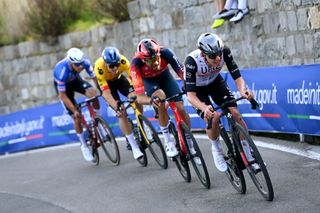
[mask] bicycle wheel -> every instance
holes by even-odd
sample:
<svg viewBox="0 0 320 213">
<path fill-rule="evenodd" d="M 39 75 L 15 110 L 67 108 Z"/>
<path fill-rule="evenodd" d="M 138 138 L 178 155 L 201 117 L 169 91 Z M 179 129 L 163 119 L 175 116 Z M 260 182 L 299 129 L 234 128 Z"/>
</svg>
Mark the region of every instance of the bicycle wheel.
<svg viewBox="0 0 320 213">
<path fill-rule="evenodd" d="M 139 131 L 140 132 L 141 140 L 141 141 L 136 140 L 139 146 L 140 150 L 143 154 L 143 156 L 142 157 L 137 159 L 137 160 L 142 166 L 146 167 L 148 164 L 148 160 L 147 155 L 145 150 L 147 146 L 146 147 L 146 143 L 141 135 L 142 135 L 141 130 L 136 127 L 138 129 L 135 131 Z M 134 137 L 137 139 L 138 139 L 138 137 Z"/>
<path fill-rule="evenodd" d="M 145 116 L 141 115 L 139 115 L 139 119 L 141 124 L 142 124 L 142 129 L 139 130 L 144 131 L 145 134 L 147 138 L 144 138 L 148 140 L 148 142 L 146 144 L 155 160 L 161 168 L 166 169 L 167 169 L 168 165 L 168 163 L 165 151 L 161 141 L 157 133 L 154 128 L 150 122 Z M 142 136 L 143 138 L 143 133 Z"/>
<path fill-rule="evenodd" d="M 239 153 L 231 143 L 231 140 L 230 140 L 228 135 L 224 128 L 220 128 L 220 134 L 224 142 L 222 145 L 223 152 L 225 156 L 226 161 L 228 168 L 226 172 L 225 172 L 227 177 L 232 185 L 239 193 L 244 194 L 246 193 L 246 184 L 243 172 L 238 166 L 237 163 L 237 153 Z"/>
<path fill-rule="evenodd" d="M 111 129 L 108 124 L 104 121 L 102 117 L 98 116 L 96 116 L 95 120 L 96 120 L 98 135 L 100 140 L 100 144 L 104 151 L 104 152 L 108 158 L 113 164 L 118 165 L 119 165 L 120 161 L 120 155 L 118 146 L 113 133 Z"/>
<path fill-rule="evenodd" d="M 180 145 L 178 134 L 176 129 L 173 123 L 170 120 L 169 130 L 170 132 L 174 137 L 178 151 L 179 151 L 179 155 L 173 158 L 173 162 L 174 161 L 179 172 L 183 178 L 186 182 L 190 182 L 191 180 L 191 175 L 189 165 L 187 160 L 185 156 L 181 150 Z"/>
<path fill-rule="evenodd" d="M 194 169 L 200 181 L 206 188 L 210 188 L 210 180 L 206 165 L 204 160 L 200 149 L 194 137 L 189 128 L 185 123 L 181 123 L 180 127 L 181 129 L 184 141 L 186 142 L 185 145 L 188 151 L 188 158 L 190 159 Z M 194 151 L 192 151 L 192 150 L 192 145 L 194 149 Z"/>
<path fill-rule="evenodd" d="M 273 200 L 274 196 L 273 188 L 271 180 L 269 174 L 262 158 L 258 150 L 249 134 L 246 129 L 245 129 L 240 125 L 236 123 L 235 127 L 239 135 L 239 138 L 243 138 L 243 139 L 247 140 L 248 144 L 249 144 L 251 153 L 254 160 L 249 162 L 249 164 L 246 168 L 250 176 L 258 190 L 266 200 L 271 201 Z M 242 147 L 244 151 L 244 149 L 246 148 Z M 258 165 L 253 165 L 256 164 Z"/>
</svg>

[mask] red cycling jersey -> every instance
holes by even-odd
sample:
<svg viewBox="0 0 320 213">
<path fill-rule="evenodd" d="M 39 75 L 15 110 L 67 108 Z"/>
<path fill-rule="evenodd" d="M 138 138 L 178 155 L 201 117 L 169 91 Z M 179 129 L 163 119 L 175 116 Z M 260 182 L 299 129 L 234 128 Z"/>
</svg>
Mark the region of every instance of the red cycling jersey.
<svg viewBox="0 0 320 213">
<path fill-rule="evenodd" d="M 142 79 L 145 78 L 153 78 L 158 76 L 166 70 L 168 70 L 168 64 L 172 65 L 171 66 L 180 78 L 183 79 L 183 65 L 179 63 L 179 62 L 176 55 L 168 48 L 163 48 L 163 46 L 160 50 L 160 69 L 158 70 L 154 69 L 149 65 L 145 64 L 141 59 L 141 57 L 136 54 L 133 59 L 130 67 L 131 71 L 131 76 L 133 84 L 136 94 L 140 94 L 144 93 L 144 87 Z"/>
</svg>

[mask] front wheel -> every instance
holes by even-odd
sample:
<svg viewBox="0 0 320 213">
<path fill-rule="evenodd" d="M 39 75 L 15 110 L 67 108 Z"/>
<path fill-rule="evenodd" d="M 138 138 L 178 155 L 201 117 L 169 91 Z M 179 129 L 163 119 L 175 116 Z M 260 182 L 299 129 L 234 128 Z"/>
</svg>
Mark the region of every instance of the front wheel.
<svg viewBox="0 0 320 213">
<path fill-rule="evenodd" d="M 205 161 L 204 160 L 200 149 L 194 137 L 189 128 L 186 124 L 182 122 L 180 125 L 182 136 L 183 134 L 183 140 L 185 141 L 185 145 L 188 151 L 188 157 L 187 157 L 191 162 L 196 173 L 200 181 L 206 188 L 210 188 L 210 180 Z"/>
<path fill-rule="evenodd" d="M 236 128 L 238 135 L 239 133 L 239 138 L 243 140 L 244 139 L 248 142 L 249 146 L 249 150 L 251 153 L 253 159 L 248 162 L 248 166 L 246 168 L 250 176 L 258 190 L 265 199 L 269 201 L 273 201 L 274 195 L 272 183 L 268 172 L 264 162 L 258 150 L 249 134 L 246 129 L 244 129 L 241 125 L 237 124 L 236 124 L 235 128 Z M 243 151 L 247 148 L 243 147 Z M 246 159 L 248 159 L 248 156 L 246 156 Z M 246 153 L 245 150 L 244 153 Z"/>
<path fill-rule="evenodd" d="M 176 129 L 173 123 L 170 120 L 169 130 L 170 132 L 173 136 L 175 140 L 177 148 L 179 152 L 179 155 L 173 158 L 173 162 L 174 161 L 179 172 L 183 178 L 186 182 L 190 182 L 191 181 L 191 177 L 190 168 L 187 160 L 180 147 L 180 144 L 178 134 Z"/>
<path fill-rule="evenodd" d="M 99 134 L 100 144 L 103 149 L 105 154 L 107 157 L 113 164 L 118 165 L 120 164 L 120 155 L 118 146 L 114 135 L 111 129 L 108 124 L 104 121 L 102 117 L 98 116 L 96 116 L 95 121 L 96 119 L 97 129 Z"/>
<path fill-rule="evenodd" d="M 160 139 L 157 133 L 154 128 L 150 122 L 145 116 L 141 115 L 140 114 L 139 119 L 140 123 L 142 126 L 141 130 L 142 136 L 145 140 L 146 144 L 155 160 L 161 168 L 166 169 L 167 169 L 168 165 L 168 163 L 165 151 Z"/>
<path fill-rule="evenodd" d="M 242 160 L 238 158 L 237 157 L 239 152 L 231 142 L 227 133 L 225 129 L 224 128 L 220 128 L 220 134 L 223 140 L 222 147 L 224 155 L 227 165 L 228 168 L 226 172 L 225 172 L 227 177 L 232 185 L 239 193 L 244 194 L 246 193 L 246 184 L 245 179 L 243 173 L 243 171 L 239 168 L 237 160 Z"/>
</svg>

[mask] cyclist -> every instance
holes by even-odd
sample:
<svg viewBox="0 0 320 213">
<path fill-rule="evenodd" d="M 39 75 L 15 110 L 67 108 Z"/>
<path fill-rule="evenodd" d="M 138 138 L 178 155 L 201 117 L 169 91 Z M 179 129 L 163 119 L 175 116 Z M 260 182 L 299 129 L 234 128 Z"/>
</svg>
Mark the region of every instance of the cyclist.
<svg viewBox="0 0 320 213">
<path fill-rule="evenodd" d="M 214 111 L 209 98 L 209 95 L 217 105 L 220 105 L 227 101 L 234 99 L 234 97 L 225 81 L 220 74 L 220 71 L 225 63 L 230 73 L 236 84 L 237 88 L 242 96 L 249 100 L 253 98 L 253 94 L 252 91 L 247 90 L 244 79 L 241 75 L 238 67 L 234 60 L 229 47 L 223 45 L 222 41 L 216 34 L 210 33 L 203 33 L 198 39 L 197 43 L 198 49 L 193 51 L 187 56 L 185 61 L 186 75 L 186 88 L 188 100 L 194 107 L 201 118 L 208 122 L 209 118 L 213 118 L 212 128 L 206 132 L 212 144 L 212 152 L 215 165 L 219 171 L 224 172 L 227 170 L 227 165 L 223 155 L 219 138 L 219 112 Z M 228 108 L 238 123 L 245 127 L 247 126 L 241 117 L 236 104 L 234 104 Z M 248 159 L 252 160 L 250 149 L 248 142 L 243 140 L 242 142 Z"/>
<path fill-rule="evenodd" d="M 94 97 L 96 93 L 95 89 L 86 81 L 81 78 L 80 73 L 84 68 L 89 76 L 96 81 L 92 66 L 91 65 L 89 59 L 85 58 L 83 53 L 80 49 L 76 48 L 72 48 L 67 51 L 67 56 L 56 64 L 54 68 L 54 85 L 57 92 L 58 96 L 64 107 L 72 117 L 74 121 L 74 127 L 78 137 L 81 143 L 81 149 L 83 156 L 85 160 L 90 161 L 94 160 L 93 156 L 87 146 L 82 128 L 81 121 L 82 117 L 76 106 L 76 102 L 74 96 L 76 92 L 80 93 L 88 97 Z M 98 114 L 99 112 L 99 101 L 95 100 L 93 103 L 94 108 Z"/>
<path fill-rule="evenodd" d="M 165 103 L 160 101 L 163 100 L 167 97 L 170 97 L 181 92 L 180 91 L 179 87 L 169 70 L 168 66 L 169 64 L 183 81 L 183 65 L 178 60 L 177 56 L 169 48 L 161 47 L 158 44 L 155 40 L 147 38 L 142 40 L 138 43 L 136 52 L 131 64 L 131 76 L 133 80 L 133 84 L 138 98 L 138 102 L 142 104 L 152 104 L 152 106 L 158 109 L 159 115 L 158 121 L 165 140 L 165 149 L 168 157 L 173 157 L 179 154 L 176 148 L 175 143 L 171 138 L 168 130 L 169 124 L 169 117 Z M 182 97 L 177 97 L 175 101 L 178 109 L 186 123 L 190 126 L 190 119 L 184 108 Z"/>
<path fill-rule="evenodd" d="M 113 47 L 106 47 L 103 51 L 101 57 L 96 61 L 94 71 L 98 81 L 99 86 L 102 91 L 102 94 L 107 103 L 114 109 L 119 120 L 120 127 L 122 131 L 127 139 L 131 147 L 133 154 L 134 158 L 137 159 L 143 156 L 143 154 L 140 150 L 139 145 L 136 143 L 131 125 L 128 121 L 126 111 L 123 105 L 119 109 L 118 104 L 120 100 L 119 92 L 123 95 L 129 98 L 135 96 L 134 88 L 130 82 L 127 77 L 130 77 L 130 64 L 128 60 L 124 55 L 120 54 L 117 48 Z M 141 112 L 143 110 L 141 105 L 137 104 L 138 107 Z M 124 71 L 128 75 L 125 78 Z"/>
</svg>

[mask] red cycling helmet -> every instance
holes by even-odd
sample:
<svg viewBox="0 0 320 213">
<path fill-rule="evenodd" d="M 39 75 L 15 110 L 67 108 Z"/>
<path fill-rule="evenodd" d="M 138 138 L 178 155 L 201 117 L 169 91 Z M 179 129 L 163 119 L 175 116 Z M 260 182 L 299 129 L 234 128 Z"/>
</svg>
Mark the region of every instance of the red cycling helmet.
<svg viewBox="0 0 320 213">
<path fill-rule="evenodd" d="M 158 43 L 155 40 L 151 39 L 144 39 L 140 41 L 137 47 L 137 51 L 136 52 L 138 56 L 144 59 L 145 58 L 154 58 L 160 51 L 160 47 Z"/>
</svg>

